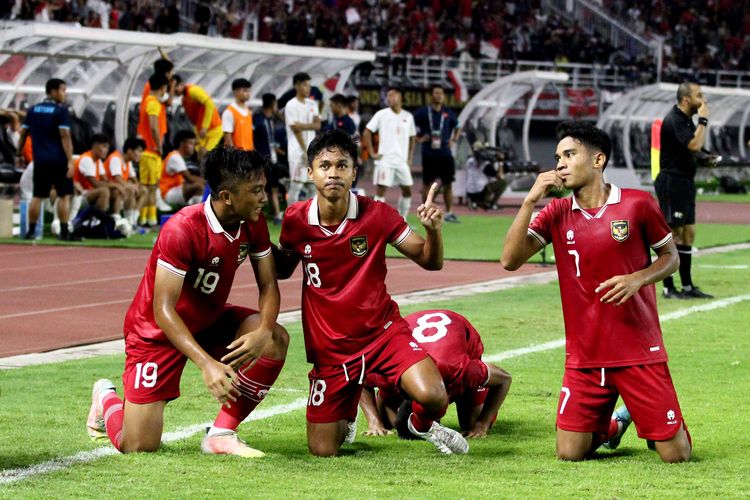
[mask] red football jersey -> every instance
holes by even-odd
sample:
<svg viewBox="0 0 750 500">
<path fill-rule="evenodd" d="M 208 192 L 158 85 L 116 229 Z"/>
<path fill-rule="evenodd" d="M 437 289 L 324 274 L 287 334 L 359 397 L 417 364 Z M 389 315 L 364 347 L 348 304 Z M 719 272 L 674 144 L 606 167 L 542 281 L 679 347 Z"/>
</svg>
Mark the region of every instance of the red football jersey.
<svg viewBox="0 0 750 500">
<path fill-rule="evenodd" d="M 528 232 L 543 245 L 552 242 L 555 253 L 566 333 L 566 368 L 591 368 L 625 366 L 662 362 L 667 360 L 658 318 L 654 285 L 644 286 L 622 306 L 601 303 L 600 299 L 607 292 L 594 293 L 599 284 L 614 276 L 630 274 L 648 267 L 651 263 L 649 247 L 656 249 L 668 243 L 673 237 L 656 202 L 649 193 L 637 190 L 620 189 L 612 184 L 610 196 L 603 207 L 587 210 L 579 207 L 574 197 L 552 200 L 530 224 Z"/>
<path fill-rule="evenodd" d="M 351 194 L 346 219 L 337 227 L 320 226 L 317 198 L 294 204 L 288 208 L 284 218 L 280 238 L 281 247 L 299 256 L 304 270 L 302 298 L 302 320 L 308 361 L 317 364 L 338 364 L 352 359 L 378 339 L 395 323 L 403 321 L 397 305 L 387 292 L 385 281 L 387 271 L 385 259 L 386 244 L 397 246 L 407 238 L 411 230 L 396 210 L 384 203 Z"/>
<path fill-rule="evenodd" d="M 243 222 L 235 234 L 227 234 L 212 209 L 209 198 L 205 203 L 186 207 L 171 217 L 160 231 L 134 299 L 126 315 L 124 327 L 125 335 L 135 334 L 144 338 L 166 338 L 154 319 L 153 308 L 153 296 L 156 267 L 161 267 L 184 278 L 183 288 L 176 307 L 177 312 L 191 333 L 195 334 L 213 324 L 222 313 L 231 289 L 236 270 L 248 256 L 253 259 L 271 258 L 271 245 L 265 219 L 261 216 L 257 222 Z"/>
<path fill-rule="evenodd" d="M 484 350 L 480 335 L 466 318 L 459 314 L 448 310 L 427 310 L 417 312 L 405 317 L 414 338 L 435 362 L 442 377 L 451 403 L 464 394 L 473 392 L 483 387 L 488 381 L 488 367 L 481 359 Z M 366 378 L 367 385 L 378 387 L 385 398 L 398 395 L 398 388 L 385 378 L 374 373 L 369 373 Z"/>
</svg>

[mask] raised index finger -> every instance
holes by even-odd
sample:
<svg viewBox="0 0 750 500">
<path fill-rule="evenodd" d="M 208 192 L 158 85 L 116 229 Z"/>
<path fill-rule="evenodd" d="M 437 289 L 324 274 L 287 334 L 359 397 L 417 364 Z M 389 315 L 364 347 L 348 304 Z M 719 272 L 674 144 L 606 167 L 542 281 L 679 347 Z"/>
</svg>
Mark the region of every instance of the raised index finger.
<svg viewBox="0 0 750 500">
<path fill-rule="evenodd" d="M 438 183 L 433 183 L 430 189 L 426 198 L 425 205 L 433 204 L 433 200 L 436 193 L 438 189 Z"/>
</svg>

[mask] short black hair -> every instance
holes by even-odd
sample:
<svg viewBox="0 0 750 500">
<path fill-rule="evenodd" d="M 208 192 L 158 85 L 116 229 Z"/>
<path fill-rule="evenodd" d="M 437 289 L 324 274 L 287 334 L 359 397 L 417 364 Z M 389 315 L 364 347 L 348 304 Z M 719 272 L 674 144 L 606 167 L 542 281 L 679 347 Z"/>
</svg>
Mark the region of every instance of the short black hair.
<svg viewBox="0 0 750 500">
<path fill-rule="evenodd" d="M 311 78 L 309 74 L 304 72 L 300 72 L 295 74 L 294 73 L 292 82 L 295 87 L 298 83 L 306 81 L 311 80 Z"/>
<path fill-rule="evenodd" d="M 395 91 L 402 95 L 403 97 L 403 92 L 401 88 L 399 86 L 393 85 L 389 85 L 387 88 L 387 92 L 394 91 Z"/>
<path fill-rule="evenodd" d="M 356 165 L 357 151 L 357 145 L 348 133 L 340 129 L 332 129 L 324 132 L 313 139 L 307 150 L 308 167 L 312 167 L 314 159 L 323 151 L 328 151 L 337 149 L 349 155 L 354 165 Z"/>
<path fill-rule="evenodd" d="M 170 78 L 176 83 L 174 84 L 179 84 L 183 82 L 183 80 L 181 76 L 177 74 L 175 74 Z"/>
<path fill-rule="evenodd" d="M 174 68 L 174 64 L 166 58 L 161 58 L 154 61 L 153 65 L 153 69 L 154 73 L 158 74 L 165 75 Z"/>
<path fill-rule="evenodd" d="M 129 150 L 134 150 L 140 148 L 145 150 L 146 146 L 145 141 L 137 137 L 130 137 L 125 140 L 123 145 L 122 152 L 126 152 Z"/>
<path fill-rule="evenodd" d="M 359 100 L 358 96 L 356 95 L 348 95 L 346 98 L 347 105 L 348 105 L 355 102 Z"/>
<path fill-rule="evenodd" d="M 445 91 L 445 89 L 443 85 L 439 83 L 435 83 L 431 85 L 430 86 L 430 93 L 434 92 L 434 91 L 436 88 Z"/>
<path fill-rule="evenodd" d="M 247 88 L 251 88 L 252 86 L 251 82 L 248 80 L 244 78 L 239 78 L 232 81 L 231 87 L 233 91 L 239 89 Z"/>
<path fill-rule="evenodd" d="M 62 79 L 56 78 L 52 78 L 47 81 L 45 87 L 46 94 L 50 94 L 51 92 L 56 91 L 61 87 L 59 86 L 65 85 L 65 83 Z"/>
<path fill-rule="evenodd" d="M 164 86 L 168 86 L 169 82 L 167 78 L 164 74 L 155 73 L 150 76 L 148 81 L 151 89 L 154 90 L 158 89 Z"/>
<path fill-rule="evenodd" d="M 567 120 L 559 123 L 555 130 L 558 142 L 567 137 L 571 137 L 579 141 L 588 148 L 603 153 L 606 158 L 602 169 L 606 168 L 608 162 L 611 154 L 612 146 L 611 140 L 607 133 L 588 122 Z"/>
<path fill-rule="evenodd" d="M 96 133 L 91 136 L 91 142 L 92 146 L 95 144 L 111 144 L 111 140 L 110 137 L 104 134 L 100 133 Z"/>
<path fill-rule="evenodd" d="M 343 94 L 337 93 L 338 94 L 334 94 L 330 99 L 331 104 L 332 103 L 336 103 L 342 105 L 346 105 L 347 103 L 347 98 Z"/>
<path fill-rule="evenodd" d="M 678 104 L 685 97 L 690 97 L 692 93 L 692 86 L 697 85 L 696 83 L 688 81 L 682 81 L 678 86 L 676 95 Z"/>
<path fill-rule="evenodd" d="M 277 100 L 275 95 L 271 93 L 264 93 L 262 96 L 262 107 L 267 109 L 272 107 L 274 103 Z"/>
<path fill-rule="evenodd" d="M 203 176 L 210 188 L 212 195 L 217 195 L 220 191 L 225 189 L 234 192 L 238 183 L 260 179 L 262 175 L 267 174 L 269 167 L 268 159 L 263 155 L 255 150 L 249 151 L 232 147 L 226 147 L 219 145 L 209 152 L 203 160 Z"/>
<path fill-rule="evenodd" d="M 173 143 L 176 148 L 180 147 L 183 141 L 196 138 L 195 131 L 188 129 L 183 129 L 176 132 L 173 139 Z"/>
</svg>

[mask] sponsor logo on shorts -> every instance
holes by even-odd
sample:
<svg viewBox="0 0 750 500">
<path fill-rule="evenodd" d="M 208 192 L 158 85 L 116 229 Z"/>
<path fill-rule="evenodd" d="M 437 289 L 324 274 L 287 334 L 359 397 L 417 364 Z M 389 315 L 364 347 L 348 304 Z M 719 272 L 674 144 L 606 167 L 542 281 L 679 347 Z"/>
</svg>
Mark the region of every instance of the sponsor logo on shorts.
<svg viewBox="0 0 750 500">
<path fill-rule="evenodd" d="M 413 351 L 422 351 L 422 350 L 421 346 L 417 343 L 412 341 L 412 342 L 409 343 Z"/>
<path fill-rule="evenodd" d="M 676 415 L 674 411 L 670 409 L 671 410 L 668 410 L 666 414 L 667 420 L 669 425 L 677 424 L 677 422 L 675 419 Z"/>
<path fill-rule="evenodd" d="M 673 218 L 676 219 L 683 219 L 684 215 L 682 212 L 681 212 L 678 211 L 673 213 Z"/>
<path fill-rule="evenodd" d="M 240 264 L 247 258 L 249 246 L 248 243 L 241 243 L 239 247 L 239 251 L 237 261 L 238 265 Z"/>
<path fill-rule="evenodd" d="M 622 242 L 626 240 L 629 236 L 629 221 L 625 220 L 619 220 L 615 221 L 611 221 L 611 234 L 614 240 L 618 242 Z"/>
<path fill-rule="evenodd" d="M 353 255 L 357 257 L 362 257 L 367 254 L 368 250 L 367 236 L 355 236 L 350 239 L 350 249 Z"/>
</svg>

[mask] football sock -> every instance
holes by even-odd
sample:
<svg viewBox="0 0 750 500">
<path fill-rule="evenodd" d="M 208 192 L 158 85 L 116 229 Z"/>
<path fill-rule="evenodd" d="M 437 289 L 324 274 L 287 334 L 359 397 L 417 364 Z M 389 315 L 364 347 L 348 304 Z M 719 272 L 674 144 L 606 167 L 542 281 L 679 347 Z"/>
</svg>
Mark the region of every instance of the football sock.
<svg viewBox="0 0 750 500">
<path fill-rule="evenodd" d="M 411 197 L 403 197 L 403 196 L 399 198 L 398 205 L 398 211 L 401 216 L 406 220 L 411 204 Z"/>
<path fill-rule="evenodd" d="M 140 214 L 139 221 L 144 224 L 147 220 L 148 216 L 148 206 L 143 206 L 140 210 Z"/>
<path fill-rule="evenodd" d="M 679 273 L 683 289 L 692 289 L 691 267 L 692 261 L 692 247 L 689 245 L 677 245 L 677 248 L 680 260 Z"/>
<path fill-rule="evenodd" d="M 385 202 L 385 198 L 384 196 L 380 196 L 376 195 L 372 198 L 376 201 Z"/>
<path fill-rule="evenodd" d="M 663 280 L 663 284 L 665 289 L 669 290 L 673 290 L 675 289 L 674 280 L 672 276 L 669 276 Z"/>
<path fill-rule="evenodd" d="M 620 423 L 614 418 L 610 420 L 610 423 L 608 431 L 606 435 L 606 439 L 610 439 L 616 436 L 620 431 Z"/>
<path fill-rule="evenodd" d="M 105 427 L 109 438 L 113 445 L 118 451 L 122 451 L 121 447 L 122 443 L 122 430 L 124 413 L 123 408 L 123 401 L 114 391 L 105 393 L 102 399 L 102 404 Z"/>
<path fill-rule="evenodd" d="M 148 209 L 148 220 L 151 221 L 155 221 L 157 218 L 157 209 L 156 205 L 152 205 L 147 207 Z"/>
<path fill-rule="evenodd" d="M 31 235 L 35 234 L 36 230 L 37 223 L 29 223 L 28 226 L 27 234 L 31 234 Z"/>
<path fill-rule="evenodd" d="M 410 418 L 413 426 L 418 432 L 427 432 L 434 421 L 440 419 L 446 412 L 447 408 L 443 408 L 437 411 L 433 411 L 429 410 L 419 403 L 412 401 L 412 410 L 413 412 Z"/>
<path fill-rule="evenodd" d="M 233 385 L 240 391 L 240 395 L 235 402 L 231 402 L 231 407 L 222 406 L 209 433 L 215 428 L 220 429 L 236 430 L 239 425 L 254 409 L 264 398 L 272 385 L 277 378 L 284 364 L 284 360 L 279 360 L 262 357 L 250 369 L 239 369 Z"/>
<path fill-rule="evenodd" d="M 68 236 L 69 230 L 68 223 L 62 223 L 61 221 L 60 228 L 60 237 L 64 239 L 64 238 Z"/>
</svg>

